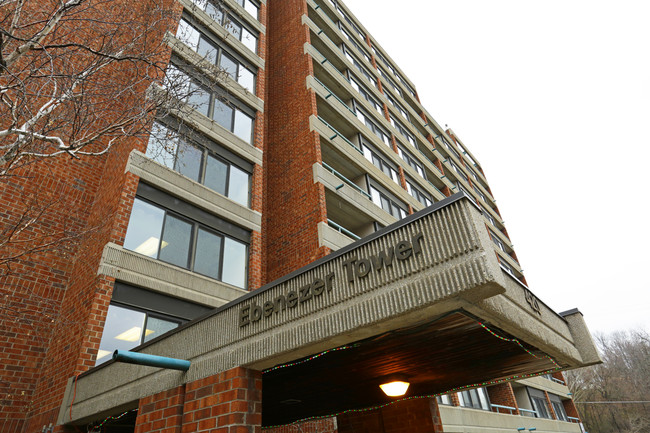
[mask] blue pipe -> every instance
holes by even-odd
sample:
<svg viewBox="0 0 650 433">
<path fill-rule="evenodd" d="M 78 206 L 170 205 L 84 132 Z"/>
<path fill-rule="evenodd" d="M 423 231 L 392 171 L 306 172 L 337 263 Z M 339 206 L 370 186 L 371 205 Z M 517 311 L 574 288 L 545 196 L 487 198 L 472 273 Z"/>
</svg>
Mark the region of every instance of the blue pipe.
<svg viewBox="0 0 650 433">
<path fill-rule="evenodd" d="M 135 352 L 120 350 L 115 350 L 113 354 L 113 359 L 117 362 L 122 362 L 141 365 L 187 371 L 190 367 L 191 362 L 187 360 L 178 359 L 154 355 Z"/>
</svg>

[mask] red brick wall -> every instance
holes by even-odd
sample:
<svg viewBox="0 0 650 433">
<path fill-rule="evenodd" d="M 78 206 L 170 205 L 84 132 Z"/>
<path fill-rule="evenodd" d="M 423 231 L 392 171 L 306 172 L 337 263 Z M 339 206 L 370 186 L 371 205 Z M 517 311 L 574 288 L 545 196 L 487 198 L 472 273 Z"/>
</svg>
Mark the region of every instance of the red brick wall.
<svg viewBox="0 0 650 433">
<path fill-rule="evenodd" d="M 345 414 L 338 417 L 338 433 L 438 433 L 443 432 L 438 406 L 435 398 L 426 398 L 401 401 L 382 408 L 371 411 Z"/>
<path fill-rule="evenodd" d="M 204 432 L 217 433 L 261 433 L 261 413 L 262 381 L 260 372 L 238 367 L 140 400 L 135 429 L 135 433 L 200 433 Z"/>
<path fill-rule="evenodd" d="M 309 421 L 275 428 L 263 429 L 264 433 L 338 433 L 336 418 L 329 418 L 328 419 Z"/>
<path fill-rule="evenodd" d="M 515 414 L 519 414 L 517 402 L 512 387 L 510 383 L 504 383 L 487 387 L 486 389 L 491 403 L 503 406 L 507 406 L 516 408 Z M 510 411 L 502 409 L 495 408 L 494 411 L 500 413 L 510 413 Z"/>
<path fill-rule="evenodd" d="M 309 41 L 309 30 L 301 21 L 301 16 L 307 13 L 306 0 L 269 0 L 268 44 L 267 80 L 274 85 L 268 87 L 265 110 L 267 121 L 268 138 L 264 158 L 266 192 L 263 229 L 266 237 L 266 282 L 272 281 L 329 253 L 329 249 L 318 245 L 317 223 L 327 221 L 324 188 L 321 184 L 314 184 L 312 164 L 322 161 L 318 134 L 309 130 L 309 115 L 317 113 L 315 94 L 306 88 L 306 77 L 312 74 L 312 58 L 303 53 L 303 44 Z"/>
</svg>

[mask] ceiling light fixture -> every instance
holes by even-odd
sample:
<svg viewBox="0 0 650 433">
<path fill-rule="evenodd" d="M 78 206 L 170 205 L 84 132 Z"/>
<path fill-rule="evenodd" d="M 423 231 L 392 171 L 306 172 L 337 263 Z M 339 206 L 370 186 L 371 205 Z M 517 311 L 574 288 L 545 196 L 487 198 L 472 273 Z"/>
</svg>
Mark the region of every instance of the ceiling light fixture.
<svg viewBox="0 0 650 433">
<path fill-rule="evenodd" d="M 380 385 L 380 387 L 385 394 L 390 397 L 396 397 L 403 396 L 407 391 L 410 384 L 409 382 L 398 380 L 386 383 Z"/>
</svg>

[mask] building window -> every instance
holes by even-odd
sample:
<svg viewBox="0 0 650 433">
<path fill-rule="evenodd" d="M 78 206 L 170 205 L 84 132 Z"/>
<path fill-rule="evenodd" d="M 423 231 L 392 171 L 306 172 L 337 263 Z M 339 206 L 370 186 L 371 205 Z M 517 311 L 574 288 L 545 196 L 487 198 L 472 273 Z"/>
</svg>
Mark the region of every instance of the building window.
<svg viewBox="0 0 650 433">
<path fill-rule="evenodd" d="M 180 19 L 179 25 L 176 37 L 210 62 L 229 74 L 232 79 L 236 81 L 250 92 L 255 94 L 255 86 L 256 76 L 252 67 L 244 66 L 244 61 L 237 55 L 224 49 L 221 45 L 217 43 L 216 38 L 207 36 L 184 19 Z"/>
<path fill-rule="evenodd" d="M 368 103 L 373 106 L 378 113 L 383 116 L 383 105 L 379 104 L 365 87 L 359 83 L 352 77 L 349 78 L 349 79 L 352 86 Z"/>
<path fill-rule="evenodd" d="M 407 215 L 407 206 L 404 204 L 398 204 L 398 201 L 390 196 L 387 192 L 381 191 L 378 187 L 370 186 L 370 190 L 372 201 L 378 206 L 396 218 L 399 219 L 405 218 Z"/>
<path fill-rule="evenodd" d="M 488 397 L 485 388 L 476 388 L 456 393 L 460 402 L 460 406 L 478 409 L 486 410 L 490 410 L 490 406 Z"/>
<path fill-rule="evenodd" d="M 244 206 L 249 206 L 250 198 L 250 182 L 253 166 L 245 161 L 222 148 L 211 141 L 188 130 L 183 129 L 184 134 L 179 134 L 175 129 L 161 123 L 154 122 L 151 132 L 147 149 L 148 157 L 221 194 Z M 240 165 L 247 168 L 241 169 Z"/>
<path fill-rule="evenodd" d="M 459 191 L 463 192 L 469 199 L 470 201 L 480 208 L 479 204 L 478 203 L 473 195 L 468 192 L 470 191 L 466 190 L 457 180 L 456 185 L 458 187 Z"/>
<path fill-rule="evenodd" d="M 259 19 L 259 7 L 258 3 L 256 3 L 250 0 L 236 0 L 237 3 L 241 6 L 252 16 L 257 20 Z"/>
<path fill-rule="evenodd" d="M 140 184 L 131 214 L 124 243 L 124 248 L 241 288 L 245 288 L 247 281 L 248 247 L 249 233 L 215 217 L 167 195 L 144 184 Z M 177 209 L 165 208 L 163 204 L 170 204 Z"/>
<path fill-rule="evenodd" d="M 558 395 L 553 394 L 549 393 L 549 398 L 551 402 L 554 412 L 558 420 L 565 421 L 569 421 L 563 405 L 562 401 Z"/>
<path fill-rule="evenodd" d="M 244 25 L 236 18 L 234 14 L 219 1 L 207 0 L 191 0 L 203 10 L 215 21 L 224 28 L 253 52 L 257 54 L 257 39 L 256 32 Z"/>
<path fill-rule="evenodd" d="M 544 392 L 536 389 L 531 388 L 527 388 L 534 410 L 536 411 L 537 417 L 541 418 L 552 419 L 551 415 Z"/>
<path fill-rule="evenodd" d="M 409 143 L 410 144 L 415 147 L 416 145 L 415 139 L 412 134 L 409 133 L 405 126 L 398 121 L 394 119 L 392 115 L 390 117 L 390 121 L 391 123 L 397 130 Z"/>
<path fill-rule="evenodd" d="M 390 146 L 390 140 L 388 134 L 384 129 L 380 127 L 371 119 L 369 115 L 360 108 L 356 106 L 354 106 L 357 118 L 363 123 L 386 145 Z"/>
<path fill-rule="evenodd" d="M 489 214 L 489 212 L 484 209 L 482 209 L 482 212 L 485 217 L 492 225 L 496 227 L 496 222 L 494 218 Z"/>
<path fill-rule="evenodd" d="M 433 200 L 431 196 L 427 193 L 415 186 L 415 182 L 414 182 L 409 179 L 406 180 L 407 189 L 408 193 L 426 207 L 427 207 L 433 204 Z"/>
<path fill-rule="evenodd" d="M 98 365 L 111 359 L 112 353 L 116 350 L 130 350 L 138 346 L 170 331 L 190 320 L 206 313 L 212 309 L 203 306 L 116 282 L 114 288 L 111 303 L 109 307 L 95 364 Z"/>
<path fill-rule="evenodd" d="M 379 72 L 385 82 L 401 97 L 403 97 L 403 95 L 402 91 L 396 83 L 389 76 L 380 66 L 379 68 Z"/>
<path fill-rule="evenodd" d="M 443 395 L 439 396 L 436 397 L 438 404 L 448 405 L 452 405 L 453 404 L 451 398 L 452 397 L 448 394 Z"/>
<path fill-rule="evenodd" d="M 172 65 L 168 69 L 167 75 L 169 80 L 176 83 L 187 82 L 187 97 L 185 101 L 200 113 L 212 119 L 217 123 L 249 144 L 253 142 L 254 120 L 254 111 L 238 100 L 227 94 L 225 90 L 218 86 L 214 85 L 209 88 L 204 84 L 193 78 L 191 78 L 184 72 Z"/>
<path fill-rule="evenodd" d="M 505 253 L 509 253 L 508 252 L 505 245 L 501 240 L 494 232 L 490 230 L 490 232 L 489 230 L 490 236 L 493 241 L 498 247 L 499 249 Z"/>
<path fill-rule="evenodd" d="M 405 118 L 408 121 L 410 121 L 408 115 L 406 111 L 401 104 L 400 104 L 387 92 L 383 92 L 390 103 L 392 105 L 400 112 L 401 116 Z"/>
<path fill-rule="evenodd" d="M 395 167 L 387 162 L 384 158 L 381 157 L 379 152 L 376 151 L 367 145 L 362 143 L 362 150 L 365 158 L 378 168 L 383 172 L 396 183 L 399 184 L 399 176 L 397 171 Z"/>
<path fill-rule="evenodd" d="M 344 26 L 339 22 L 339 27 L 341 31 L 345 37 L 349 42 L 351 44 L 357 49 L 366 60 L 367 62 L 371 64 L 372 63 L 370 55 L 368 54 L 366 50 L 362 48 L 350 34 L 346 31 Z"/>
<path fill-rule="evenodd" d="M 409 153 L 405 151 L 400 147 L 398 147 L 398 153 L 401 158 L 411 167 L 423 178 L 426 179 L 426 177 L 423 166 Z"/>
<path fill-rule="evenodd" d="M 367 70 L 355 56 L 350 53 L 348 49 L 344 46 L 341 47 L 345 56 L 357 69 L 373 86 L 377 87 L 377 81 L 373 75 Z"/>
</svg>

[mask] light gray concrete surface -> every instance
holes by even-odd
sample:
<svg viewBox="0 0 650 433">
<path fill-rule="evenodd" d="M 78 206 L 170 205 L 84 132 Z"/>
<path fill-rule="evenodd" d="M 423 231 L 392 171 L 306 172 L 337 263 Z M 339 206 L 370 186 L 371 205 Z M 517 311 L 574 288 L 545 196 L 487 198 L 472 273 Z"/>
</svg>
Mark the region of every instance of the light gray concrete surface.
<svg viewBox="0 0 650 433">
<path fill-rule="evenodd" d="M 410 217 L 393 226 L 346 247 L 311 265 L 220 308 L 214 314 L 142 346 L 140 352 L 190 360 L 193 364 L 187 373 L 111 362 L 98 367 L 79 378 L 71 421 L 92 420 L 105 411 L 136 401 L 140 398 L 238 366 L 260 370 L 392 330 L 428 322 L 443 314 L 471 306 L 473 315 L 493 321 L 524 341 L 542 342 L 551 355 L 562 359 L 570 368 L 583 365 L 579 352 L 571 343 L 572 335 L 563 319 L 549 311 L 532 323 L 525 305 L 518 305 L 516 289 L 521 286 L 509 287 L 509 278 L 499 266 L 481 214 L 466 198 L 453 197 L 437 204 L 421 215 Z M 318 279 L 331 280 L 331 288 L 308 300 L 242 327 L 240 323 L 243 309 L 263 305 L 312 283 Z M 348 282 L 349 260 L 368 258 L 408 240 L 417 239 L 422 233 L 421 252 L 399 260 L 379 271 L 371 270 L 367 276 Z M 62 403 L 59 423 L 69 422 L 70 399 Z"/>
</svg>

